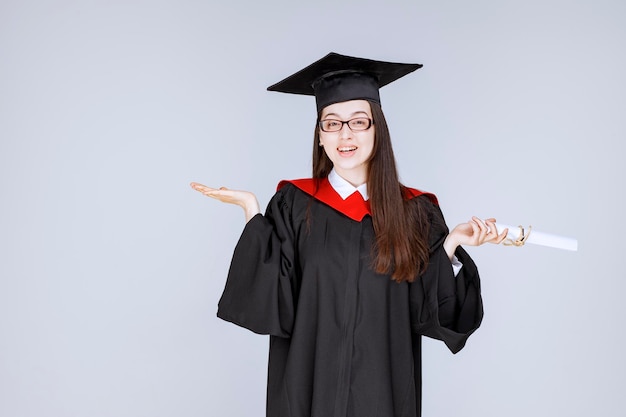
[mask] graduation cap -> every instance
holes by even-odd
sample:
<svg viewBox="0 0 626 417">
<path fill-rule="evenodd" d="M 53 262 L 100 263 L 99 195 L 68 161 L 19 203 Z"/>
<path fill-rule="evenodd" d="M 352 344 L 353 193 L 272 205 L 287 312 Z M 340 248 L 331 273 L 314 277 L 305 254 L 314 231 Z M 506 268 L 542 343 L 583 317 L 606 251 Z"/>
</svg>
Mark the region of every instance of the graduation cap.
<svg viewBox="0 0 626 417">
<path fill-rule="evenodd" d="M 409 64 L 380 61 L 342 55 L 332 52 L 321 59 L 279 82 L 267 88 L 268 91 L 275 91 L 287 93 L 315 96 L 318 112 L 328 105 L 349 100 L 363 99 L 380 104 L 379 88 L 384 86 L 422 67 L 422 64 Z"/>
</svg>

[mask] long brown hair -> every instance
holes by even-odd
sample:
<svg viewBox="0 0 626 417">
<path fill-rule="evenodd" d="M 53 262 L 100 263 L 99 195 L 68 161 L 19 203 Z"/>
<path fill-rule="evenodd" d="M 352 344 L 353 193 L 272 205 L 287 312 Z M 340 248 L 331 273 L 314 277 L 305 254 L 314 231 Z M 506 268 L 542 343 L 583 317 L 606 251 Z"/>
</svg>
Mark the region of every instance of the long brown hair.
<svg viewBox="0 0 626 417">
<path fill-rule="evenodd" d="M 373 269 L 379 274 L 391 274 L 392 279 L 398 282 L 406 281 L 411 282 L 425 269 L 429 258 L 428 237 L 429 225 L 425 208 L 419 203 L 404 198 L 405 188 L 399 181 L 389 130 L 383 113 L 379 104 L 370 102 L 375 133 L 374 146 L 368 164 L 367 186 L 372 214 L 372 219 L 376 238 L 373 250 Z M 313 158 L 313 178 L 326 178 L 334 166 L 319 143 L 319 127 L 320 110 L 314 135 Z"/>
</svg>

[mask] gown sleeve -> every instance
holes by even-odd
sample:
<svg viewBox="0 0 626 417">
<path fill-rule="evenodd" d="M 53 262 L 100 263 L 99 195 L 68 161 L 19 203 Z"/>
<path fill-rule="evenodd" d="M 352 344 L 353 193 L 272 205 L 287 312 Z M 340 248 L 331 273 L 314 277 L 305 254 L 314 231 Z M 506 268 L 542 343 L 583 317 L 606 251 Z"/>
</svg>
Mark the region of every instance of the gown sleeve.
<svg viewBox="0 0 626 417">
<path fill-rule="evenodd" d="M 268 205 L 265 216 L 258 214 L 247 223 L 234 251 L 224 291 L 218 305 L 217 316 L 259 334 L 267 334 L 280 337 L 289 337 L 293 326 L 295 306 L 293 283 L 295 254 L 294 233 L 288 200 L 289 190 L 293 191 L 290 187 L 286 187 L 277 192 Z"/>
<path fill-rule="evenodd" d="M 454 354 L 460 351 L 464 346 L 468 338 L 480 325 L 483 315 L 483 307 L 480 289 L 480 279 L 475 263 L 464 249 L 460 245 L 454 253 L 463 266 L 455 278 L 451 262 L 443 247 L 443 243 L 448 233 L 443 216 L 438 206 L 423 199 L 420 203 L 429 205 L 430 234 L 429 232 L 430 256 L 428 267 L 425 272 L 410 285 L 410 300 L 413 331 L 426 336 L 443 341 Z"/>
</svg>

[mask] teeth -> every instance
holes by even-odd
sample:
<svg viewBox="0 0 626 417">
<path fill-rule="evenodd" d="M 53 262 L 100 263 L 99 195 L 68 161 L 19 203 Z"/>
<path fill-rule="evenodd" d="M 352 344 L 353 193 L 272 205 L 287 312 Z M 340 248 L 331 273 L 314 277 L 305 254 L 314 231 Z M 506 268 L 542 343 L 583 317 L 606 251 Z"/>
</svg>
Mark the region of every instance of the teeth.
<svg viewBox="0 0 626 417">
<path fill-rule="evenodd" d="M 341 152 L 347 152 L 352 151 L 358 149 L 355 147 L 341 147 L 343 148 L 339 148 L 337 149 Z"/>
</svg>

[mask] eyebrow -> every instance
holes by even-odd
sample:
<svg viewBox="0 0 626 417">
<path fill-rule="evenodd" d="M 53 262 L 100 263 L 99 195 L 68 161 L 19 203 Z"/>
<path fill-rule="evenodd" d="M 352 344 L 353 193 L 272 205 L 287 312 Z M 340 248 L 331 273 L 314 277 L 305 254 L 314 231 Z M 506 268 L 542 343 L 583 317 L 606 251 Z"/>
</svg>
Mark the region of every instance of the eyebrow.
<svg viewBox="0 0 626 417">
<path fill-rule="evenodd" d="M 370 117 L 368 113 L 366 111 L 362 111 L 360 110 L 355 112 L 354 112 L 348 117 L 352 117 L 358 114 L 364 114 L 369 117 Z M 329 116 L 333 116 L 339 118 L 341 117 L 336 113 L 329 113 L 322 117 L 324 118 L 328 118 Z"/>
</svg>

